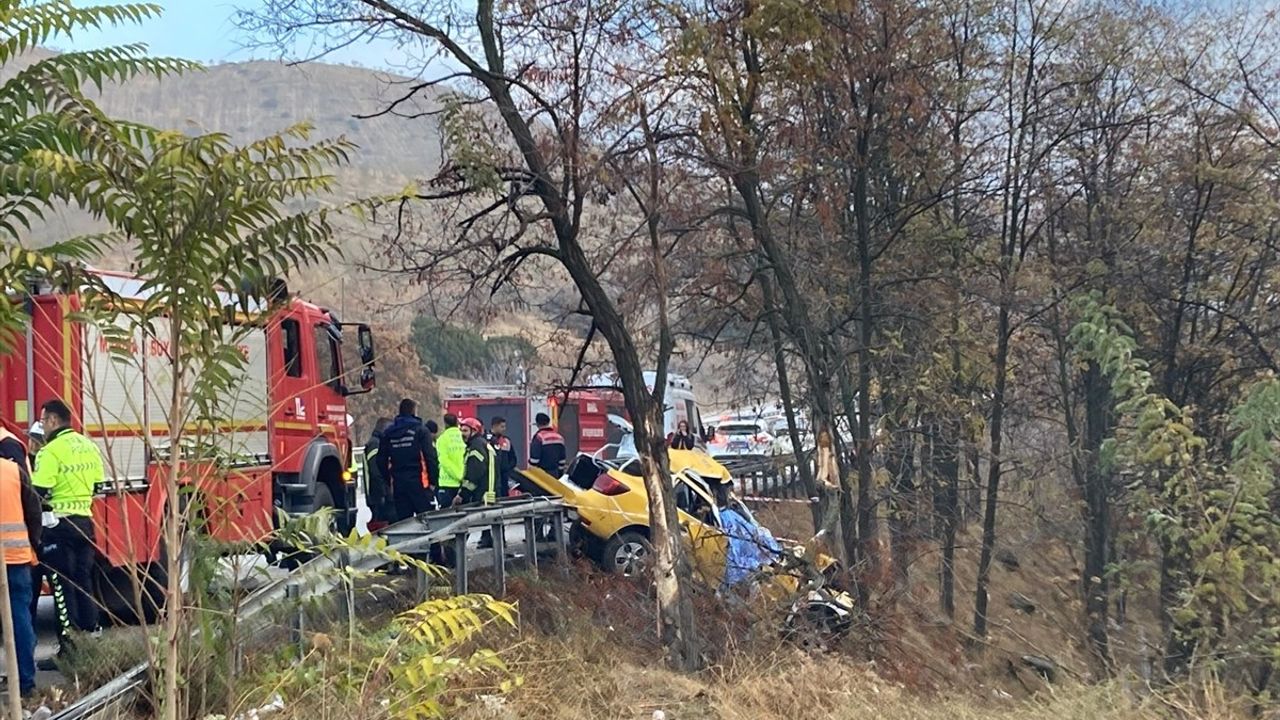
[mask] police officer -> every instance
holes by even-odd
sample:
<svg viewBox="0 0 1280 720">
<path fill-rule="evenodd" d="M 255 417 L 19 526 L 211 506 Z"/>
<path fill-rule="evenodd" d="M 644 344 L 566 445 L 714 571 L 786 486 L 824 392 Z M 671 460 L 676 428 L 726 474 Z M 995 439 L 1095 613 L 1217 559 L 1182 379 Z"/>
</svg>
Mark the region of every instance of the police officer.
<svg viewBox="0 0 1280 720">
<path fill-rule="evenodd" d="M 450 413 L 443 416 L 445 427 L 435 442 L 440 466 L 440 476 L 438 484 L 437 501 L 440 508 L 446 508 L 460 504 L 466 500 L 461 494 L 461 489 L 465 468 L 466 442 L 459 426 L 459 420 L 454 414 Z"/>
<path fill-rule="evenodd" d="M 384 478 L 390 478 L 397 519 L 402 520 L 433 509 L 430 487 L 433 480 L 439 477 L 439 469 L 435 448 L 424 425 L 417 415 L 417 403 L 410 399 L 405 399 L 400 402 L 398 415 L 383 433 L 376 458 Z"/>
<path fill-rule="evenodd" d="M 70 632 L 74 628 L 87 632 L 98 631 L 98 609 L 92 593 L 95 552 L 92 501 L 97 483 L 105 479 L 103 460 L 98 448 L 91 440 L 71 428 L 71 410 L 62 400 L 50 400 L 42 406 L 41 423 L 46 432 L 46 443 L 37 456 L 31 482 L 53 515 L 53 526 L 46 524 L 40 556 L 50 574 L 60 627 L 60 654 L 70 650 Z"/>
<path fill-rule="evenodd" d="M 544 413 L 538 413 L 535 418 L 538 429 L 531 440 L 529 455 L 531 466 L 540 468 L 554 477 L 558 477 L 564 472 L 566 457 L 566 447 L 564 438 L 551 425 L 550 417 Z"/>
<path fill-rule="evenodd" d="M 33 576 L 30 569 L 36 562 L 34 547 L 39 542 L 41 531 L 41 504 L 30 485 L 30 479 L 25 467 L 26 461 L 25 449 L 19 444 L 18 452 L 13 455 L 11 446 L 0 448 L 0 547 L 3 551 L 18 668 L 18 684 L 22 697 L 29 697 L 35 690 L 36 663 L 35 659 L 36 639 L 33 617 L 29 610 L 33 592 Z"/>
</svg>

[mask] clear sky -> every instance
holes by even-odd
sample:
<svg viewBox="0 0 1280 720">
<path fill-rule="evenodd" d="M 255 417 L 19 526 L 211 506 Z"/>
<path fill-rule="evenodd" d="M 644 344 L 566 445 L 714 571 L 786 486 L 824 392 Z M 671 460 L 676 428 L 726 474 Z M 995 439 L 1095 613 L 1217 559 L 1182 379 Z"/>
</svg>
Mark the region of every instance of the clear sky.
<svg viewBox="0 0 1280 720">
<path fill-rule="evenodd" d="M 74 38 L 58 37 L 48 44 L 55 49 L 82 49 L 140 42 L 148 44 L 150 55 L 177 57 L 208 63 L 277 58 L 267 49 L 250 50 L 245 48 L 247 38 L 233 25 L 236 9 L 256 6 L 259 0 L 150 0 L 164 6 L 163 16 L 137 24 L 128 24 L 77 33 Z M 344 49 L 324 59 L 329 62 L 402 70 L 404 55 L 391 44 L 377 41 Z M 119 0 L 75 0 L 75 5 L 104 4 L 119 4 Z"/>
</svg>

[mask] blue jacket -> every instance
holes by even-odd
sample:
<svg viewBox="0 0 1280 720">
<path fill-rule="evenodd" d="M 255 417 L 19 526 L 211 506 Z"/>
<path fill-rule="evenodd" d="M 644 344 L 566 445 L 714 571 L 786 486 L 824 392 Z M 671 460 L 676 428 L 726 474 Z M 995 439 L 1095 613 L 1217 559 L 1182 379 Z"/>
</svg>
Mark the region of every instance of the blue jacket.
<svg viewBox="0 0 1280 720">
<path fill-rule="evenodd" d="M 403 481 L 418 479 L 424 488 L 437 481 L 439 472 L 436 451 L 429 433 L 419 417 L 399 414 L 383 432 L 377 456 L 377 464 L 384 478 Z"/>
</svg>

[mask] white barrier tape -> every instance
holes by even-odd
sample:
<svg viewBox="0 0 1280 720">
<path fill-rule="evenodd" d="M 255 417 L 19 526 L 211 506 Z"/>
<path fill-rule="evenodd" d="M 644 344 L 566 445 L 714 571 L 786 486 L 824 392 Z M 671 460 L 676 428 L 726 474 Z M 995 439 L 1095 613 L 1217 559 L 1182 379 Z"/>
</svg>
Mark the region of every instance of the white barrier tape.
<svg viewBox="0 0 1280 720">
<path fill-rule="evenodd" d="M 817 504 L 820 500 L 815 497 L 801 499 L 799 498 L 776 498 L 761 496 L 744 496 L 739 499 L 743 501 L 756 502 L 789 503 L 804 504 Z"/>
</svg>

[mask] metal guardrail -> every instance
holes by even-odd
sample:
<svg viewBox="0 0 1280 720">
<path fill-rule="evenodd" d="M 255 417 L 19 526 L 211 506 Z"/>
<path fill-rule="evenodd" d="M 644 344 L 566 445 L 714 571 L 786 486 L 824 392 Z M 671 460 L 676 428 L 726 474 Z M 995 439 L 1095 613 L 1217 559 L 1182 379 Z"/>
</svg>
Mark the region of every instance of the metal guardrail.
<svg viewBox="0 0 1280 720">
<path fill-rule="evenodd" d="M 460 594 L 466 592 L 469 569 L 466 540 L 470 532 L 487 529 L 493 532 L 493 566 L 501 594 L 505 594 L 505 545 L 502 527 L 518 522 L 525 527 L 527 560 L 537 572 L 537 551 L 536 528 L 539 520 L 550 519 L 557 522 L 554 544 L 559 562 L 567 564 L 567 549 L 563 525 L 567 510 L 561 498 L 521 497 L 500 500 L 497 504 L 488 506 L 464 506 L 426 513 L 391 525 L 377 533 L 387 539 L 390 548 L 409 556 L 426 556 L 435 544 L 452 541 L 455 555 L 455 586 Z M 377 550 L 352 549 L 336 557 L 320 556 L 305 563 L 287 575 L 256 590 L 237 608 L 238 631 L 248 637 L 265 625 L 265 610 L 285 600 L 297 601 L 330 593 L 344 583 L 335 570 L 343 568 L 364 572 L 374 571 L 387 563 L 385 555 Z M 146 685 L 150 664 L 145 662 L 135 666 L 81 698 L 53 716 L 50 720 L 85 720 L 121 701 Z"/>
</svg>

